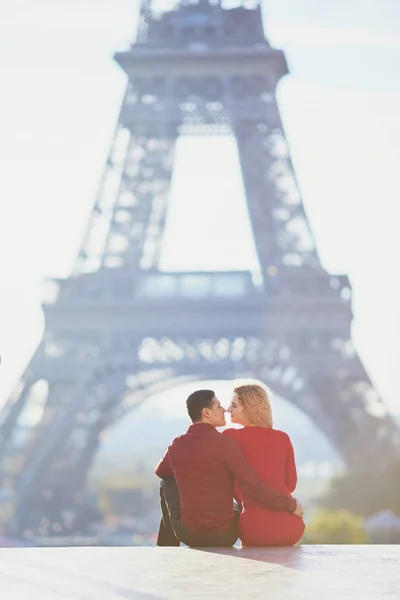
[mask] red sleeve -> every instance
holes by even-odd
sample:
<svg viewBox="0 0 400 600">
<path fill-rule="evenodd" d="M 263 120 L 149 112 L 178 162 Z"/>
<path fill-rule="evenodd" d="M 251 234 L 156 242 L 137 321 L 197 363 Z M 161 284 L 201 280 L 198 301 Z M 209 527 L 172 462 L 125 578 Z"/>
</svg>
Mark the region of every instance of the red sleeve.
<svg viewBox="0 0 400 600">
<path fill-rule="evenodd" d="M 236 439 L 236 437 L 235 433 L 237 430 L 233 428 L 228 428 L 230 429 L 223 430 L 221 433 L 225 436 L 229 437 L 232 439 Z"/>
<path fill-rule="evenodd" d="M 242 493 L 257 502 L 269 508 L 292 512 L 296 509 L 296 501 L 291 497 L 277 492 L 261 480 L 247 462 L 241 449 L 238 443 L 233 440 L 228 434 L 223 437 L 224 443 L 222 449 L 224 462 L 229 470 Z"/>
<path fill-rule="evenodd" d="M 296 467 L 293 447 L 289 437 L 287 438 L 288 444 L 288 449 L 285 470 L 285 476 L 286 484 L 288 489 L 291 493 L 295 490 L 297 483 L 297 472 Z"/>
<path fill-rule="evenodd" d="M 170 461 L 169 450 L 168 448 L 164 455 L 164 457 L 160 460 L 155 469 L 155 474 L 159 477 L 163 479 L 165 479 L 173 476 L 173 472 L 172 467 Z"/>
<path fill-rule="evenodd" d="M 243 498 L 240 490 L 236 482 L 235 481 L 234 488 L 234 498 L 239 505 L 242 506 L 243 502 Z M 221 433 L 226 436 L 234 440 L 236 439 L 236 437 L 235 432 L 238 431 L 234 428 L 228 428 L 230 429 L 223 430 Z"/>
</svg>

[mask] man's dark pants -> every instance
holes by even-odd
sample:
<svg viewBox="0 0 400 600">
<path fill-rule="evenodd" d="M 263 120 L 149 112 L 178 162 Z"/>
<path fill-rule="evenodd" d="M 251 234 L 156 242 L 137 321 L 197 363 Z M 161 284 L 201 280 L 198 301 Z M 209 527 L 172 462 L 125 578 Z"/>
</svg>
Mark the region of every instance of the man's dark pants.
<svg viewBox="0 0 400 600">
<path fill-rule="evenodd" d="M 229 547 L 234 545 L 238 537 L 238 519 L 240 514 L 240 510 L 234 510 L 234 519 L 222 527 L 201 532 L 192 530 L 184 526 L 181 519 L 180 502 L 179 491 L 174 477 L 162 480 L 160 487 L 160 496 L 162 516 L 160 526 L 157 542 L 157 546 L 179 546 L 181 542 L 192 547 Z"/>
</svg>

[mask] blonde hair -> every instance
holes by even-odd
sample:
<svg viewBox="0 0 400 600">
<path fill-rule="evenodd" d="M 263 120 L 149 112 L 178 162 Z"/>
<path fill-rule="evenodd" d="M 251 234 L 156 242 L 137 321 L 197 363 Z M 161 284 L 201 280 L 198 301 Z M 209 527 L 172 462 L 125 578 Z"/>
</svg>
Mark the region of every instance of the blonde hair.
<svg viewBox="0 0 400 600">
<path fill-rule="evenodd" d="M 244 410 L 247 417 L 252 425 L 268 428 L 273 428 L 273 423 L 271 401 L 271 393 L 268 387 L 259 381 L 252 380 L 250 381 L 240 381 L 234 382 L 234 390 Z"/>
</svg>

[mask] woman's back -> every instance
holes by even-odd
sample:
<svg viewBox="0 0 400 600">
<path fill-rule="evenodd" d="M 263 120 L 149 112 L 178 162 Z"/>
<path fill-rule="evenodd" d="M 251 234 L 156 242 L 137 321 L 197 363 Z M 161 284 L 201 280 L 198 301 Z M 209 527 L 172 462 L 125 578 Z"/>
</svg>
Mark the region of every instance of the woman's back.
<svg viewBox="0 0 400 600">
<path fill-rule="evenodd" d="M 270 428 L 254 426 L 248 426 L 241 429 L 227 429 L 222 433 L 231 437 L 240 445 L 249 464 L 263 480 L 280 493 L 289 494 L 293 492 L 297 483 L 297 475 L 292 444 L 288 435 L 281 431 Z M 300 539 L 304 531 L 304 522 L 298 517 L 289 513 L 265 508 L 242 495 L 240 489 L 236 489 L 237 495 L 243 506 L 243 512 L 240 519 L 240 536 L 243 542 L 249 545 L 292 545 Z"/>
<path fill-rule="evenodd" d="M 223 432 L 225 435 L 229 435 L 240 445 L 247 460 L 262 479 L 267 483 L 282 493 L 290 493 L 295 489 L 297 481 L 297 476 L 292 446 L 289 436 L 284 432 L 270 428 L 265 428 L 254 426 L 251 426 L 240 429 L 229 429 Z"/>
</svg>

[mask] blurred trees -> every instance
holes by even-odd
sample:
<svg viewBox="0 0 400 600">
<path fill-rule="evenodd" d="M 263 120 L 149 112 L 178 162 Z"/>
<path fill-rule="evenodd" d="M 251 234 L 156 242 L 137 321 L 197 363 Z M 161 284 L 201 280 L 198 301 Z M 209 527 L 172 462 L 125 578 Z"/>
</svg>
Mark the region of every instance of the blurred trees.
<svg viewBox="0 0 400 600">
<path fill-rule="evenodd" d="M 365 517 L 369 516 L 386 509 L 392 510 L 396 514 L 400 514 L 400 461 L 383 470 L 379 470 L 379 465 L 373 470 L 369 464 L 370 471 L 359 474 L 350 474 L 334 478 L 327 494 L 323 501 L 324 507 L 335 510 L 338 509 L 345 509 L 355 514 Z"/>
<path fill-rule="evenodd" d="M 322 509 L 317 512 L 313 522 L 309 525 L 307 525 L 305 533 L 301 541 L 302 544 L 364 544 L 369 542 L 369 538 L 363 526 L 363 519 L 352 514 L 346 510 L 332 511 Z"/>
<path fill-rule="evenodd" d="M 387 531 L 377 532 L 377 540 L 370 540 L 364 524 L 364 519 L 382 512 L 387 513 L 391 511 L 396 515 L 400 515 L 400 460 L 386 469 L 380 469 L 378 465 L 367 465 L 369 470 L 362 473 L 341 475 L 334 478 L 327 493 L 320 504 L 324 507 L 317 511 L 313 520 L 307 527 L 301 543 L 306 544 L 360 544 L 372 542 L 387 543 Z"/>
</svg>

